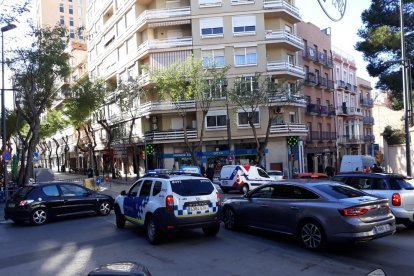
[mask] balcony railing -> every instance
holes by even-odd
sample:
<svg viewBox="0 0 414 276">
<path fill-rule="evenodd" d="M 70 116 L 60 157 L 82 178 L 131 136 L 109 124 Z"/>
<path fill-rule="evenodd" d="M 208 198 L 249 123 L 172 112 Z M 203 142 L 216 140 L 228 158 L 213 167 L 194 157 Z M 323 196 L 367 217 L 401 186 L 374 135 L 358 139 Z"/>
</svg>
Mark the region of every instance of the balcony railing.
<svg viewBox="0 0 414 276">
<path fill-rule="evenodd" d="M 306 100 L 304 95 L 299 93 L 283 92 L 276 92 L 278 93 L 273 93 L 269 95 L 269 102 L 274 103 L 285 103 L 289 102 L 290 103 L 294 103 L 302 105 L 304 105 L 306 104 Z"/>
<path fill-rule="evenodd" d="M 183 7 L 174 8 L 160 9 L 146 10 L 140 14 L 136 20 L 136 23 L 138 27 L 145 25 L 149 20 L 158 19 L 166 19 L 178 17 L 190 16 L 191 14 L 191 10 L 189 6 L 185 6 Z"/>
<path fill-rule="evenodd" d="M 231 5 L 241 5 L 250 4 L 254 4 L 255 1 L 253 0 L 231 0 Z"/>
<path fill-rule="evenodd" d="M 300 19 L 300 15 L 299 10 L 298 8 L 290 4 L 286 1 L 280 0 L 264 0 L 263 5 L 264 9 L 280 10 L 285 11 Z"/>
<path fill-rule="evenodd" d="M 363 124 L 369 125 L 373 125 L 374 123 L 374 118 L 372 117 L 364 117 L 363 120 Z"/>
<path fill-rule="evenodd" d="M 192 37 L 186 37 L 182 38 L 172 38 L 160 39 L 148 40 L 142 43 L 138 46 L 137 53 L 138 56 L 142 56 L 143 54 L 149 50 L 154 49 L 162 49 L 169 48 L 173 49 L 177 47 L 182 47 L 191 46 L 192 44 Z"/>
<path fill-rule="evenodd" d="M 142 74 L 141 75 L 137 77 L 139 78 L 137 80 L 140 85 L 146 85 L 150 83 L 150 74 L 147 72 Z"/>
<path fill-rule="evenodd" d="M 364 142 L 367 143 L 375 143 L 375 136 L 373 135 L 365 135 L 364 138 Z"/>
<path fill-rule="evenodd" d="M 336 133 L 334 132 L 315 131 L 311 131 L 306 138 L 307 142 L 316 142 L 331 141 L 335 141 L 336 139 Z"/>
<path fill-rule="evenodd" d="M 318 81 L 318 86 L 320 86 L 322 88 L 327 88 L 328 84 L 327 86 L 328 79 L 324 78 L 326 77 L 319 76 Z"/>
<path fill-rule="evenodd" d="M 186 101 L 181 101 L 177 103 L 165 101 L 163 102 L 155 102 L 149 101 L 144 103 L 139 107 L 141 114 L 148 113 L 155 111 L 160 111 L 175 110 L 179 108 L 181 109 L 194 108 L 195 108 L 196 104 L 195 105 L 195 100 L 188 100 Z"/>
<path fill-rule="evenodd" d="M 153 131 L 145 133 L 144 137 L 146 141 L 151 141 L 170 140 L 183 140 L 185 136 L 184 134 L 184 130 L 169 130 L 167 131 Z M 197 138 L 197 131 L 193 129 L 186 130 L 187 134 L 187 138 L 189 139 L 193 139 Z"/>
<path fill-rule="evenodd" d="M 317 82 L 316 77 L 314 73 L 309 72 L 305 74 L 305 81 L 304 79 L 305 84 L 313 86 L 317 85 Z"/>
<path fill-rule="evenodd" d="M 286 41 L 294 45 L 299 49 L 303 49 L 304 45 L 303 40 L 299 37 L 287 31 L 283 30 L 277 30 L 275 31 L 271 30 L 267 30 L 265 36 L 266 40 Z"/>
<path fill-rule="evenodd" d="M 298 133 L 307 133 L 308 131 L 306 125 L 302 124 L 279 124 L 275 125 L 272 125 L 270 129 L 270 133 L 274 134 L 291 133 L 293 132 Z"/>
<path fill-rule="evenodd" d="M 336 114 L 335 111 L 334 107 L 332 105 L 328 106 L 326 106 L 315 104 L 308 104 L 306 109 L 307 113 L 318 115 L 334 116 Z"/>
<path fill-rule="evenodd" d="M 364 142 L 363 137 L 364 136 L 358 135 L 342 135 L 338 137 L 338 142 L 342 144 L 360 144 Z"/>
<path fill-rule="evenodd" d="M 365 106 L 372 107 L 373 107 L 373 99 L 367 98 L 361 98 L 360 100 L 360 104 Z"/>
<path fill-rule="evenodd" d="M 334 81 L 332 80 L 328 80 L 327 84 L 327 88 L 330 90 L 334 90 L 335 86 L 334 85 Z"/>
<path fill-rule="evenodd" d="M 292 73 L 296 75 L 298 75 L 303 78 L 305 77 L 305 72 L 304 72 L 302 67 L 290 63 L 286 61 L 268 61 L 267 64 L 267 71 L 272 72 L 287 72 Z"/>
</svg>

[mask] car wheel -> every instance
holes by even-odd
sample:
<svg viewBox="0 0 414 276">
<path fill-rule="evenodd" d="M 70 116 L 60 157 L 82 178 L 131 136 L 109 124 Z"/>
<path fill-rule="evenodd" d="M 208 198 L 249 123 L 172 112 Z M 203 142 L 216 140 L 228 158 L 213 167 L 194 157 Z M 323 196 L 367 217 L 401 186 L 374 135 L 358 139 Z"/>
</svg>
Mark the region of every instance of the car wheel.
<svg viewBox="0 0 414 276">
<path fill-rule="evenodd" d="M 48 215 L 46 210 L 42 208 L 38 208 L 40 209 L 35 209 L 32 213 L 31 212 L 30 221 L 32 225 L 42 225 L 46 223 L 48 219 Z"/>
<path fill-rule="evenodd" d="M 404 226 L 409 229 L 414 229 L 414 223 L 404 223 Z"/>
<path fill-rule="evenodd" d="M 217 223 L 211 226 L 206 227 L 202 227 L 202 229 L 204 233 L 205 236 L 207 236 L 211 237 L 216 236 L 220 229 L 220 225 L 221 224 Z"/>
<path fill-rule="evenodd" d="M 149 216 L 146 220 L 146 228 L 147 238 L 150 243 L 154 245 L 159 244 L 160 240 L 160 233 L 155 224 L 151 216 Z"/>
<path fill-rule="evenodd" d="M 248 184 L 244 184 L 242 187 L 242 193 L 245 194 L 248 192 L 249 192 L 249 185 Z"/>
<path fill-rule="evenodd" d="M 224 211 L 223 216 L 223 220 L 225 228 L 229 230 L 236 230 L 237 228 L 236 219 L 236 215 L 233 209 L 229 208 L 226 208 Z"/>
<path fill-rule="evenodd" d="M 110 202 L 106 201 L 104 201 L 99 204 L 98 214 L 103 216 L 108 215 L 111 211 L 111 206 Z"/>
<path fill-rule="evenodd" d="M 309 221 L 302 224 L 299 231 L 300 239 L 304 246 L 309 249 L 313 250 L 317 250 L 321 248 L 325 243 L 325 238 L 323 228 L 318 223 L 310 221 Z"/>
<path fill-rule="evenodd" d="M 117 228 L 121 229 L 125 228 L 126 221 L 124 215 L 122 214 L 118 205 L 116 205 L 115 208 L 116 224 Z"/>
</svg>

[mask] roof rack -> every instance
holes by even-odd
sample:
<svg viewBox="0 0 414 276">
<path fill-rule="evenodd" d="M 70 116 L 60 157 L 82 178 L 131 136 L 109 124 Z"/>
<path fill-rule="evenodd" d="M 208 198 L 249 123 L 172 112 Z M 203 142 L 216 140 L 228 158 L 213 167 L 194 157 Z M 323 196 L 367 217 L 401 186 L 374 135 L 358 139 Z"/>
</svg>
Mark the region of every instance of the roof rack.
<svg viewBox="0 0 414 276">
<path fill-rule="evenodd" d="M 201 174 L 197 173 L 192 173 L 186 172 L 182 170 L 175 170 L 161 169 L 158 169 L 154 170 L 149 170 L 148 173 L 143 176 L 144 177 L 158 177 L 168 179 L 171 177 L 169 176 L 179 175 L 183 175 L 199 177 L 203 177 Z"/>
</svg>

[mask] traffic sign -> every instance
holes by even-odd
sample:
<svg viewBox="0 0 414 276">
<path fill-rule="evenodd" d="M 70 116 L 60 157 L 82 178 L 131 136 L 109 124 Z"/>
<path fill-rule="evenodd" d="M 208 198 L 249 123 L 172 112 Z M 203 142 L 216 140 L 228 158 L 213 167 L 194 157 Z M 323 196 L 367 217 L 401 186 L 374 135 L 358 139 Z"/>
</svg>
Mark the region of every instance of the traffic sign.
<svg viewBox="0 0 414 276">
<path fill-rule="evenodd" d="M 35 163 L 39 162 L 39 152 L 33 152 L 33 157 L 32 162 Z"/>
<path fill-rule="evenodd" d="M 10 161 L 11 157 L 11 154 L 9 150 L 5 149 L 2 154 L 2 157 L 5 162 L 6 162 Z"/>
</svg>

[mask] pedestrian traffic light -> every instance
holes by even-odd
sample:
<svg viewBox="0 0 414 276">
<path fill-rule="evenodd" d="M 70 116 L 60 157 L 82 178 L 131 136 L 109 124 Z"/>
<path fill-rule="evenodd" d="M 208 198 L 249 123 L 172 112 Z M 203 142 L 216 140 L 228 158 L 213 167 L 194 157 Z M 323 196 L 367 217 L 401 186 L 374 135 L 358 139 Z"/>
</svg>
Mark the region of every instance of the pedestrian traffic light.
<svg viewBox="0 0 414 276">
<path fill-rule="evenodd" d="M 154 154 L 155 150 L 155 149 L 154 145 L 150 144 L 149 144 L 147 145 L 146 146 L 146 154 L 150 155 Z"/>
</svg>

